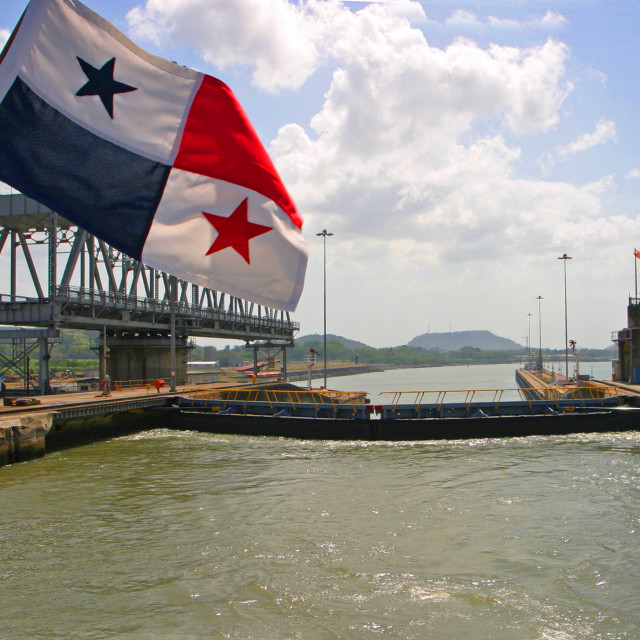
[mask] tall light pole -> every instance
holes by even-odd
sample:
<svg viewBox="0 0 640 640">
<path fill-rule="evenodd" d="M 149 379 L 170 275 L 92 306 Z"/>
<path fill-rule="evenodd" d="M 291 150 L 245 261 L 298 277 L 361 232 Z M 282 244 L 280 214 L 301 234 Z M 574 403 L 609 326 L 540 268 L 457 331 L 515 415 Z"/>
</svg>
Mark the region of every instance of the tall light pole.
<svg viewBox="0 0 640 640">
<path fill-rule="evenodd" d="M 538 300 L 539 314 L 539 358 L 540 374 L 543 370 L 542 359 L 542 348 L 541 325 L 541 301 L 543 298 L 541 295 L 536 298 Z"/>
<path fill-rule="evenodd" d="M 326 240 L 327 236 L 332 236 L 335 234 L 329 232 L 325 229 L 321 232 L 315 235 L 323 237 L 323 348 L 324 370 L 324 388 L 327 389 L 327 338 L 326 315 Z"/>
<path fill-rule="evenodd" d="M 567 260 L 573 259 L 565 253 L 561 256 L 557 258 L 563 261 L 564 275 L 564 304 L 565 326 L 565 376 L 567 381 L 569 380 L 568 371 L 568 331 L 567 308 L 567 281 L 566 268 Z"/>
</svg>

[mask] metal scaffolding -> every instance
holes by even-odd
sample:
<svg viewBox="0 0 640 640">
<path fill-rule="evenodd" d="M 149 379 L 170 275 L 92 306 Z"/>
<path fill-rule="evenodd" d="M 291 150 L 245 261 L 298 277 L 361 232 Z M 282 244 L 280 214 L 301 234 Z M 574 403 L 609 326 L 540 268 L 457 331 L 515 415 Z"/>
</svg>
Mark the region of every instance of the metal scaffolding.
<svg viewBox="0 0 640 640">
<path fill-rule="evenodd" d="M 61 329 L 68 328 L 99 331 L 106 326 L 110 336 L 166 337 L 171 331 L 171 290 L 169 274 L 147 266 L 110 246 L 39 203 L 21 194 L 0 195 L 0 269 L 10 276 L 0 291 L 0 325 Z M 289 313 L 262 306 L 243 299 L 187 282 L 178 280 L 174 307 L 176 336 L 185 339 L 189 336 L 198 337 L 236 339 L 246 341 L 281 341 L 291 345 L 299 326 L 290 319 Z"/>
</svg>

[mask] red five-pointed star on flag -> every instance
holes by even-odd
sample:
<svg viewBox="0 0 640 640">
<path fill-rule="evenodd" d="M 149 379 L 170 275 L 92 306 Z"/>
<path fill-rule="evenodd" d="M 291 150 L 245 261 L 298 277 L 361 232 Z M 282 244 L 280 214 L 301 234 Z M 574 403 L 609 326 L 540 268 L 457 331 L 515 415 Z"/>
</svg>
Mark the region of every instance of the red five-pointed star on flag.
<svg viewBox="0 0 640 640">
<path fill-rule="evenodd" d="M 253 223 L 248 221 L 248 198 L 245 198 L 229 217 L 215 215 L 206 212 L 202 212 L 206 219 L 211 223 L 219 234 L 205 255 L 209 255 L 215 252 L 220 251 L 228 247 L 233 247 L 250 265 L 249 240 L 273 229 L 269 227 Z"/>
</svg>

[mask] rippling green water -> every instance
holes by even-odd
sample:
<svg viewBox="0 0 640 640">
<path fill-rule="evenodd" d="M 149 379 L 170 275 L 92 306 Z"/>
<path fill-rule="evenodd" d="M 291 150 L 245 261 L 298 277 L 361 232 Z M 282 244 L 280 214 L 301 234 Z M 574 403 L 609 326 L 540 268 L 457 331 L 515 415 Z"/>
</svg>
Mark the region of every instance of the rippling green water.
<svg viewBox="0 0 640 640">
<path fill-rule="evenodd" d="M 0 475 L 3 560 L 0 569 L 4 638 L 75 638 L 362 638 L 381 633 L 404 638 L 637 638 L 640 633 L 639 580 L 640 434 L 470 442 L 386 444 L 322 443 L 149 431 L 140 435 L 54 454 L 42 460 L 3 469 Z"/>
<path fill-rule="evenodd" d="M 392 637 L 396 638 L 546 640 L 640 638 L 640 433 L 476 441 L 404 443 L 314 442 L 268 438 L 232 437 L 151 429 L 141 434 L 51 454 L 43 459 L 0 469 L 1 638 L 140 638 L 327 639 Z"/>
</svg>

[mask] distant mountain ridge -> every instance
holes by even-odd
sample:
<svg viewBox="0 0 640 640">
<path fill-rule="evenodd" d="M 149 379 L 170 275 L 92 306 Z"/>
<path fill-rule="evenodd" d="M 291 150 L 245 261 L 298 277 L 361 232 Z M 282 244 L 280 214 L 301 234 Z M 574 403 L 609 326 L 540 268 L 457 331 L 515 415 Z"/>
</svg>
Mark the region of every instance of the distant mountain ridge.
<svg viewBox="0 0 640 640">
<path fill-rule="evenodd" d="M 370 348 L 367 344 L 340 336 L 333 334 L 327 334 L 327 341 L 335 340 L 341 342 L 345 348 L 351 349 Z M 310 334 L 296 338 L 296 342 L 299 343 L 304 344 L 310 341 L 318 341 L 322 342 L 324 338 L 322 334 Z"/>
<path fill-rule="evenodd" d="M 524 347 L 512 340 L 500 337 L 486 330 L 470 330 L 457 332 L 439 333 L 428 333 L 417 336 L 410 341 L 406 346 L 420 348 L 427 350 L 434 349 L 444 351 L 456 351 L 464 347 L 472 347 L 487 351 L 500 350 L 520 350 Z M 372 348 L 364 343 L 333 334 L 327 334 L 327 341 L 336 340 L 349 349 Z M 310 334 L 296 338 L 296 343 L 303 344 L 312 341 L 323 341 L 323 334 Z"/>
<path fill-rule="evenodd" d="M 524 347 L 512 340 L 498 336 L 486 330 L 469 330 L 464 331 L 441 333 L 430 333 L 422 334 L 412 339 L 407 345 L 410 347 L 419 347 L 427 350 L 432 349 L 439 349 L 443 351 L 456 351 L 464 347 L 472 347 L 487 351 L 498 350 L 520 350 Z"/>
</svg>

